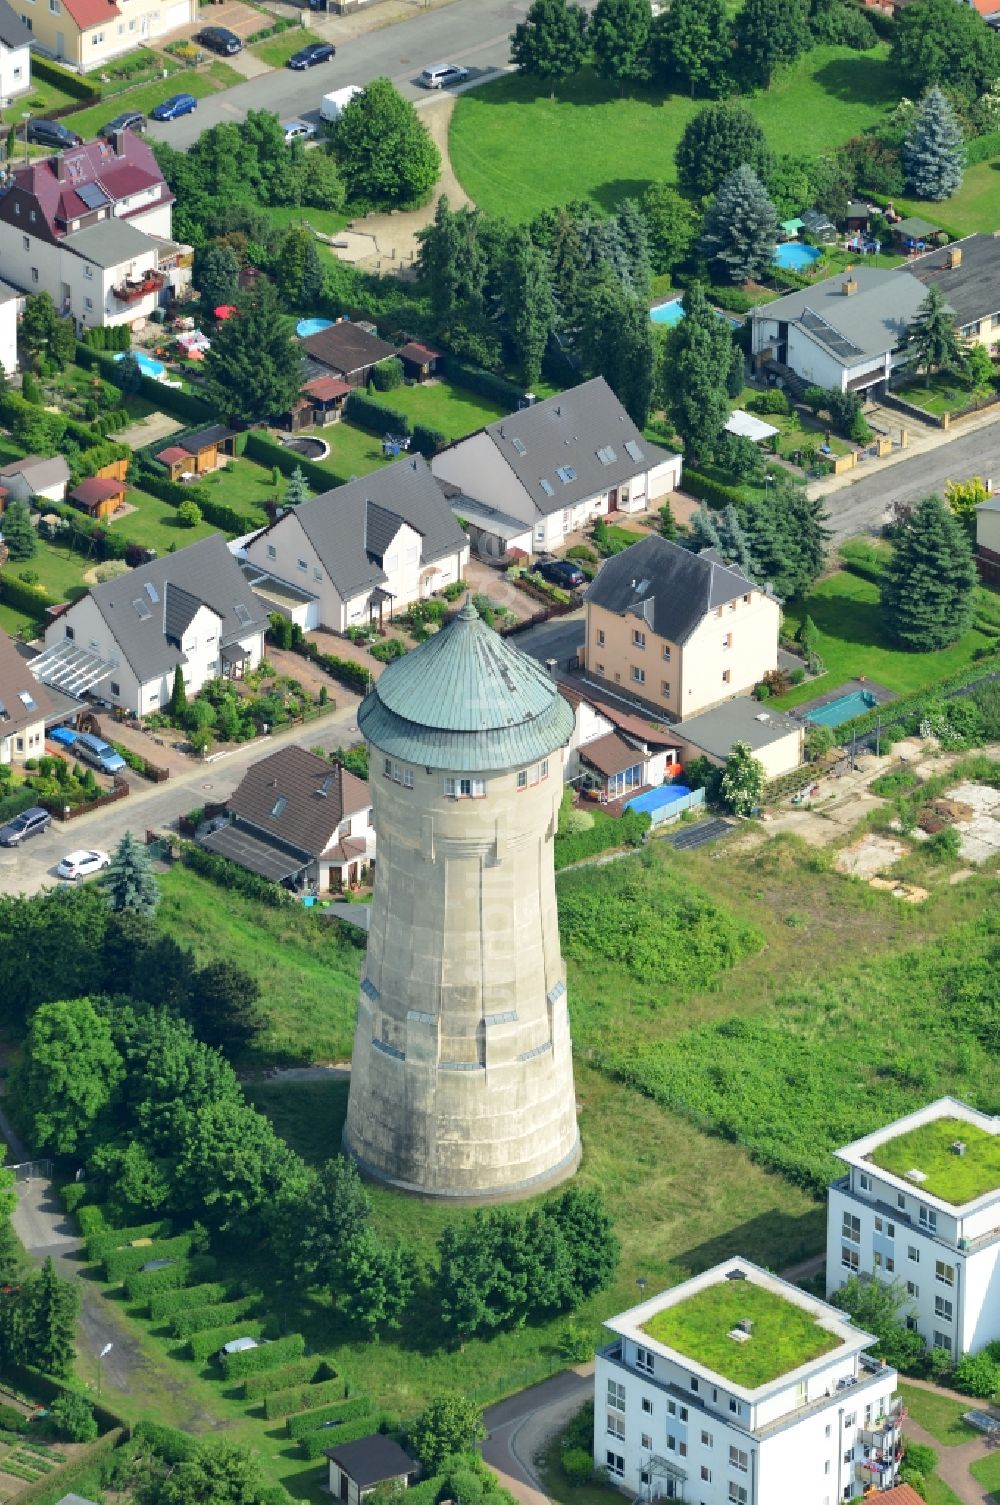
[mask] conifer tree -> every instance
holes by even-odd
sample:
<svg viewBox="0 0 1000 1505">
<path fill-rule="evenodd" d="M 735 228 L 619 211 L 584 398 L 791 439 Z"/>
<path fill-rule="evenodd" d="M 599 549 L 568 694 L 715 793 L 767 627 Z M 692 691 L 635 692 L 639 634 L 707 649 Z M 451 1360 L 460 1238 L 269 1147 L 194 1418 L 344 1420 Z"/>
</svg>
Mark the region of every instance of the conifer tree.
<svg viewBox="0 0 1000 1505">
<path fill-rule="evenodd" d="M 701 502 L 691 518 L 689 525 L 689 541 L 696 552 L 708 548 L 721 549 L 721 538 L 715 519 L 704 502 Z"/>
<path fill-rule="evenodd" d="M 724 557 L 749 577 L 753 577 L 753 566 L 751 558 L 749 541 L 734 504 L 730 503 L 725 510 L 719 532 L 721 551 Z"/>
<path fill-rule="evenodd" d="M 913 355 L 915 368 L 925 373 L 925 383 L 929 385 L 931 373 L 935 371 L 949 371 L 961 375 L 965 365 L 965 357 L 951 312 L 947 308 L 945 298 L 937 284 L 932 284 L 917 313 L 907 330 L 902 349 Z"/>
<path fill-rule="evenodd" d="M 730 404 L 726 383 L 730 364 L 731 336 L 727 325 L 708 304 L 701 284 L 693 283 L 683 296 L 684 316 L 667 337 L 662 367 L 664 403 L 684 443 L 687 463 L 693 463 L 711 451 L 729 416 Z"/>
<path fill-rule="evenodd" d="M 288 507 L 296 506 L 310 499 L 311 494 L 309 486 L 303 474 L 300 466 L 296 465 L 288 478 L 283 499 L 283 504 Z"/>
<path fill-rule="evenodd" d="M 146 850 L 128 829 L 119 843 L 102 882 L 107 892 L 112 910 L 118 913 L 128 910 L 142 914 L 151 914 L 159 902 L 159 890 Z"/>
<path fill-rule="evenodd" d="M 169 707 L 170 714 L 173 719 L 179 720 L 187 706 L 187 696 L 182 667 L 178 662 L 175 667 Z"/>
<path fill-rule="evenodd" d="M 8 546 L 10 560 L 21 561 L 33 558 L 37 551 L 37 538 L 27 503 L 19 497 L 13 497 L 0 518 L 0 527 L 4 543 Z"/>
<path fill-rule="evenodd" d="M 528 390 L 536 384 L 541 373 L 541 365 L 549 335 L 555 323 L 555 313 L 549 279 L 548 261 L 544 253 L 525 236 L 516 238 L 513 242 L 504 280 L 504 298 L 508 329 L 517 355 L 521 379 Z"/>
<path fill-rule="evenodd" d="M 971 623 L 977 574 L 967 533 L 939 497 L 931 495 L 918 504 L 897 537 L 890 561 L 884 573 L 881 594 L 882 612 L 886 631 L 901 647 L 915 651 L 935 651 L 957 642 Z"/>
<path fill-rule="evenodd" d="M 955 194 L 961 186 L 966 158 L 963 134 L 950 102 L 937 86 L 928 91 L 917 110 L 903 147 L 903 162 L 908 190 L 920 198 L 927 200 L 943 200 Z"/>
<path fill-rule="evenodd" d="M 760 278 L 772 265 L 777 229 L 777 214 L 763 184 L 751 167 L 740 166 L 724 180 L 705 216 L 702 239 L 706 253 L 716 261 L 729 281 L 738 282 Z"/>
</svg>

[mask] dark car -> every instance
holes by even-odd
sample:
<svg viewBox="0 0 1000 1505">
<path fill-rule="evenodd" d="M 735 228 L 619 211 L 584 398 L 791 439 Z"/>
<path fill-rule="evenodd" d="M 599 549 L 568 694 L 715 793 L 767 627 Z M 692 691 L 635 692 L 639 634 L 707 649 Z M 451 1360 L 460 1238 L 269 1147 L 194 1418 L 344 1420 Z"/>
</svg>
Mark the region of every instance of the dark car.
<svg viewBox="0 0 1000 1505">
<path fill-rule="evenodd" d="M 180 93 L 171 96 L 158 105 L 150 112 L 153 119 L 159 121 L 171 121 L 194 111 L 197 107 L 197 100 L 190 93 Z"/>
<path fill-rule="evenodd" d="M 240 38 L 228 28 L 220 26 L 210 26 L 197 33 L 195 39 L 210 50 L 226 56 L 235 55 L 242 50 L 243 44 Z"/>
<path fill-rule="evenodd" d="M 288 60 L 288 66 L 293 69 L 300 70 L 305 70 L 317 64 L 330 60 L 336 56 L 336 48 L 333 44 L 321 42 L 307 45 L 291 56 Z"/>
<path fill-rule="evenodd" d="M 146 116 L 140 111 L 132 110 L 123 112 L 116 116 L 101 127 L 98 133 L 101 137 L 110 138 L 119 131 L 130 130 L 140 134 L 146 127 Z"/>
<path fill-rule="evenodd" d="M 82 137 L 58 122 L 41 118 L 31 118 L 27 124 L 26 135 L 27 142 L 53 147 L 59 149 L 68 149 L 82 144 Z"/>
<path fill-rule="evenodd" d="M 584 584 L 586 580 L 584 572 L 572 561 L 559 559 L 542 562 L 538 567 L 538 572 L 545 580 L 566 590 L 573 590 Z"/>
<path fill-rule="evenodd" d="M 18 846 L 24 841 L 45 831 L 52 824 L 52 815 L 41 807 L 31 807 L 0 828 L 0 845 L 7 847 Z"/>
</svg>

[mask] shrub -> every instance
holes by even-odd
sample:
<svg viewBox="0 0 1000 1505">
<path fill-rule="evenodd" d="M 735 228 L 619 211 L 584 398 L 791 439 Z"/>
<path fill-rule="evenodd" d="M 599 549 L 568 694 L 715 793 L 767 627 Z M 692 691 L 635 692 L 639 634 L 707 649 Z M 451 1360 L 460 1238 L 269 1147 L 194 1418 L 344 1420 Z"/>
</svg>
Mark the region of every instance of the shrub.
<svg viewBox="0 0 1000 1505">
<path fill-rule="evenodd" d="M 747 400 L 746 406 L 749 411 L 761 414 L 770 414 L 789 415 L 792 410 L 790 400 L 785 392 L 777 388 L 769 388 L 767 391 L 756 393 Z"/>
<path fill-rule="evenodd" d="M 562 1465 L 568 1483 L 575 1488 L 584 1487 L 592 1482 L 594 1473 L 593 1455 L 584 1448 L 571 1448 L 562 1454 Z"/>
<path fill-rule="evenodd" d="M 177 518 L 182 525 L 189 528 L 195 528 L 202 520 L 202 512 L 197 502 L 188 498 L 177 507 Z"/>
<path fill-rule="evenodd" d="M 61 1194 L 64 1206 L 67 1212 L 71 1213 L 78 1212 L 81 1203 L 88 1193 L 88 1186 L 83 1181 L 67 1183 L 61 1190 Z"/>
<path fill-rule="evenodd" d="M 203 1330 L 190 1336 L 187 1343 L 187 1353 L 197 1362 L 203 1362 L 220 1351 L 225 1344 L 239 1338 L 248 1337 L 259 1340 L 263 1337 L 266 1323 L 261 1319 L 248 1319 L 237 1323 Z M 223 1363 L 228 1359 L 244 1357 L 243 1353 L 224 1356 Z M 258 1349 L 246 1350 L 248 1356 L 260 1351 Z M 226 1378 L 232 1377 L 226 1372 Z"/>
<path fill-rule="evenodd" d="M 216 1261 L 212 1255 L 199 1255 L 187 1260 L 181 1260 L 167 1268 L 151 1271 L 140 1271 L 125 1278 L 124 1287 L 129 1300 L 147 1302 L 153 1294 L 181 1288 L 193 1283 L 210 1280 L 216 1274 Z"/>
<path fill-rule="evenodd" d="M 107 1227 L 103 1209 L 95 1204 L 89 1204 L 77 1208 L 77 1223 L 85 1240 Z"/>
<path fill-rule="evenodd" d="M 249 872 L 224 858 L 193 845 L 183 848 L 182 860 L 184 864 L 221 887 L 233 889 L 247 897 L 277 908 L 291 902 L 291 896 L 283 887 L 257 875 Z"/>
<path fill-rule="evenodd" d="M 591 829 L 573 834 L 557 834 L 555 841 L 555 865 L 557 869 L 564 868 L 587 857 L 622 846 L 640 846 L 650 826 L 651 822 L 649 814 L 629 811 L 618 819 L 609 819 L 599 823 L 595 821 Z"/>
<path fill-rule="evenodd" d="M 294 1333 L 268 1343 L 255 1349 L 223 1356 L 223 1368 L 227 1380 L 239 1379 L 256 1372 L 276 1367 L 288 1361 L 302 1357 L 305 1349 L 305 1338 L 300 1334 Z"/>
<path fill-rule="evenodd" d="M 158 1220 L 142 1225 L 137 1225 L 120 1229 L 112 1229 L 104 1226 L 85 1238 L 87 1257 L 89 1261 L 98 1262 L 120 1249 L 124 1249 L 138 1239 L 159 1239 L 168 1238 L 173 1230 L 169 1220 Z"/>
<path fill-rule="evenodd" d="M 141 1248 L 128 1247 L 115 1249 L 108 1253 L 104 1260 L 105 1279 L 111 1283 L 121 1282 L 126 1276 L 140 1272 L 142 1266 L 148 1262 L 166 1259 L 181 1261 L 191 1253 L 194 1238 L 188 1233 L 171 1238 L 155 1239 Z"/>
<path fill-rule="evenodd" d="M 273 1392 L 265 1396 L 265 1415 L 270 1419 L 283 1417 L 301 1411 L 344 1400 L 344 1380 L 337 1377 L 330 1380 Z"/>
<path fill-rule="evenodd" d="M 344 416 L 359 427 L 379 436 L 389 433 L 406 437 L 411 433 L 410 421 L 406 415 L 359 392 L 353 390 L 345 403 Z"/>
<path fill-rule="evenodd" d="M 13 1407 L 5 1404 L 0 1404 L 0 1426 L 8 1431 L 19 1432 L 26 1430 L 29 1424 L 27 1417 Z"/>
<path fill-rule="evenodd" d="M 92 1408 L 82 1396 L 68 1391 L 54 1398 L 49 1409 L 49 1418 L 46 1425 L 54 1436 L 75 1443 L 88 1443 L 97 1439 L 98 1425 Z"/>
<path fill-rule="evenodd" d="M 247 1400 L 261 1399 L 272 1392 L 288 1390 L 300 1383 L 312 1385 L 319 1382 L 336 1378 L 336 1373 L 326 1361 L 310 1357 L 304 1357 L 298 1360 L 246 1377 L 243 1382 L 243 1398 Z"/>
<path fill-rule="evenodd" d="M 404 379 L 404 368 L 401 360 L 396 357 L 389 357 L 378 362 L 372 369 L 371 374 L 372 384 L 376 390 L 384 392 L 393 390 L 403 385 Z"/>
<path fill-rule="evenodd" d="M 961 838 L 959 832 L 952 826 L 946 826 L 930 836 L 926 844 L 928 851 L 938 858 L 957 858 L 961 852 Z"/>
<path fill-rule="evenodd" d="M 151 1296 L 148 1306 L 150 1317 L 156 1321 L 171 1317 L 176 1313 L 196 1308 L 203 1308 L 214 1302 L 225 1302 L 231 1289 L 225 1284 L 220 1282 L 211 1282 L 157 1293 Z"/>
<path fill-rule="evenodd" d="M 566 836 L 580 835 L 593 829 L 595 823 L 595 819 L 592 813 L 583 809 L 571 808 L 566 813 L 561 823 Z"/>
<path fill-rule="evenodd" d="M 192 1308 L 177 1312 L 170 1323 L 174 1338 L 183 1339 L 196 1333 L 236 1321 L 249 1314 L 259 1306 L 259 1297 L 247 1296 L 232 1301 Z"/>
<path fill-rule="evenodd" d="M 297 1414 L 289 1415 L 285 1425 L 289 1437 L 297 1438 L 304 1435 L 318 1426 L 330 1422 L 351 1422 L 370 1415 L 374 1409 L 373 1401 L 368 1396 L 361 1396 L 302 1411 Z M 308 1399 L 308 1390 L 303 1397 Z"/>
<path fill-rule="evenodd" d="M 425 424 L 417 422 L 413 424 L 412 438 L 414 446 L 420 454 L 429 459 L 447 444 L 447 435 L 442 431 Z"/>
</svg>

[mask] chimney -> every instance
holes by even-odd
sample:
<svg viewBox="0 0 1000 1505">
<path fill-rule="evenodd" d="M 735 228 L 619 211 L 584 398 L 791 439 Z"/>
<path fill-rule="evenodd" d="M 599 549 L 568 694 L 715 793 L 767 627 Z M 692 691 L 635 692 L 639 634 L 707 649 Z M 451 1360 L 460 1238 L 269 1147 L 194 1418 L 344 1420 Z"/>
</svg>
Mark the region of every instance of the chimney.
<svg viewBox="0 0 1000 1505">
<path fill-rule="evenodd" d="M 125 154 L 126 138 L 126 132 L 123 130 L 116 130 L 112 136 L 112 143 L 116 155 L 120 157 Z"/>
<path fill-rule="evenodd" d="M 841 285 L 841 291 L 844 296 L 851 296 L 858 291 L 858 283 L 852 276 L 843 281 Z"/>
<path fill-rule="evenodd" d="M 66 175 L 63 155 L 61 151 L 56 151 L 51 158 L 53 170 L 58 182 L 62 182 L 66 181 Z"/>
<path fill-rule="evenodd" d="M 962 263 L 962 248 L 956 245 L 950 248 L 948 252 L 947 265 L 948 269 L 957 269 Z"/>
</svg>

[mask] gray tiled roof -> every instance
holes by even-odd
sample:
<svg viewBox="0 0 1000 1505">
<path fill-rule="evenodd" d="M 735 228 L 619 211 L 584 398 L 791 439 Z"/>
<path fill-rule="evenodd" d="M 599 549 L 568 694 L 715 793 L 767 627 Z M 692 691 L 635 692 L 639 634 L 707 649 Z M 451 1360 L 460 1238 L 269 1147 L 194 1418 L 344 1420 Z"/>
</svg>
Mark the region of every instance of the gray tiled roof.
<svg viewBox="0 0 1000 1505">
<path fill-rule="evenodd" d="M 201 603 L 198 597 L 172 581 L 168 581 L 164 594 L 163 630 L 166 637 L 179 645 L 185 631 L 199 610 Z"/>
<path fill-rule="evenodd" d="M 116 267 L 151 250 L 158 250 L 163 244 L 128 221 L 117 216 L 67 235 L 62 244 L 88 261 L 105 269 Z"/>
<path fill-rule="evenodd" d="M 327 1449 L 326 1456 L 337 1463 L 361 1490 L 390 1479 L 406 1476 L 416 1471 L 416 1464 L 397 1442 L 382 1433 L 375 1433 L 367 1437 Z"/>
<path fill-rule="evenodd" d="M 294 509 L 273 525 L 276 530 L 291 526 L 288 517 L 297 517 L 340 596 L 346 600 L 368 587 L 384 584 L 387 578 L 381 564 L 384 551 L 403 522 L 422 536 L 421 563 L 422 568 L 467 546 L 467 539 L 423 458 L 418 456 L 406 459 L 320 495 Z"/>
<path fill-rule="evenodd" d="M 794 292 L 751 311 L 754 322 L 786 321 L 807 327 L 810 337 L 822 344 L 847 366 L 894 349 L 900 342 L 926 295 L 925 289 L 906 269 L 890 270 L 861 266 Z M 857 290 L 847 296 L 842 289 L 850 281 L 857 283 Z M 843 349 L 842 340 L 854 349 Z"/>
<path fill-rule="evenodd" d="M 61 483 L 68 483 L 71 473 L 66 459 L 59 454 L 50 458 L 37 456 L 28 456 L 0 468 L 0 482 L 7 476 L 21 475 L 30 487 L 35 490 L 43 487 Z"/>
<path fill-rule="evenodd" d="M 683 643 L 701 622 L 706 613 L 758 587 L 735 568 L 724 565 L 709 553 L 695 554 L 658 535 L 650 535 L 606 561 L 586 592 L 585 600 L 621 616 L 633 615 L 641 618 L 656 635 L 678 644 Z"/>
<path fill-rule="evenodd" d="M 485 430 L 541 515 L 547 515 L 621 485 L 673 456 L 645 439 L 603 378 L 598 377 L 488 425 Z M 605 461 L 598 457 L 604 451 Z"/>
<path fill-rule="evenodd" d="M 955 316 L 956 323 L 961 327 L 975 322 L 1000 310 L 1000 241 L 992 235 L 977 233 L 968 236 L 943 249 L 926 253 L 906 263 L 906 271 L 926 287 L 936 284 Z M 957 267 L 949 267 L 949 261 L 955 252 L 960 252 L 961 260 Z"/>
<path fill-rule="evenodd" d="M 30 46 L 32 41 L 32 34 L 13 8 L 4 0 L 0 0 L 0 41 L 9 49 Z"/>
<path fill-rule="evenodd" d="M 323 366 L 348 376 L 395 354 L 395 347 L 352 322 L 343 320 L 308 337 L 302 342 L 304 351 Z"/>
<path fill-rule="evenodd" d="M 428 767 L 467 772 L 516 768 L 542 759 L 567 742 L 574 727 L 574 713 L 544 669 L 486 625 L 470 601 L 441 631 L 388 667 L 358 710 L 358 728 L 379 750 Z"/>
<path fill-rule="evenodd" d="M 172 670 L 184 658 L 178 648 L 168 641 L 166 629 L 167 601 L 175 586 L 211 609 L 220 616 L 220 648 L 267 627 L 267 615 L 221 535 L 215 534 L 112 580 L 92 587 L 89 594 L 102 614 L 122 654 L 142 683 Z M 244 607 L 249 620 L 242 622 L 236 611 L 237 605 Z"/>
<path fill-rule="evenodd" d="M 318 857 L 331 846 L 342 818 L 370 807 L 371 799 L 367 783 L 343 768 L 339 763 L 332 763 L 297 746 L 284 747 L 251 766 L 227 803 L 232 814 L 261 833 L 303 853 Z"/>
</svg>

